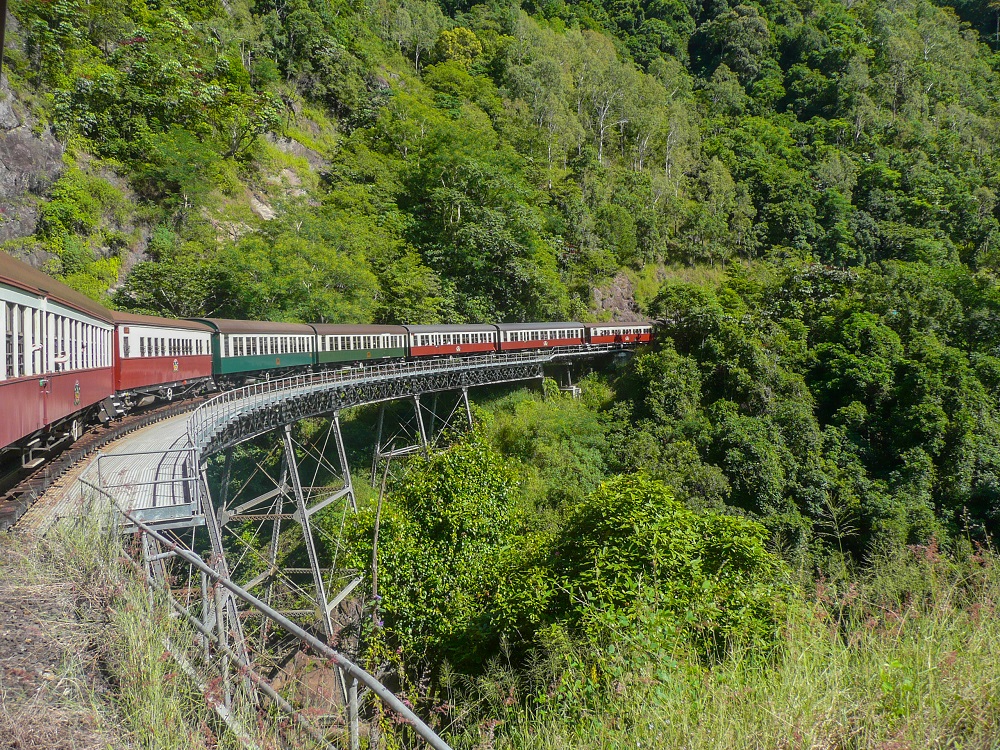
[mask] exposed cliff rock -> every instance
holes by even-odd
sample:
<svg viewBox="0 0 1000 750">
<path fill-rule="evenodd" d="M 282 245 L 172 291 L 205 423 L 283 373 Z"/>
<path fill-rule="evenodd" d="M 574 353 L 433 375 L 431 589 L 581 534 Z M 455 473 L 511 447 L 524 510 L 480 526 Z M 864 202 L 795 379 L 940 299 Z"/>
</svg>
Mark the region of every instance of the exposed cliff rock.
<svg viewBox="0 0 1000 750">
<path fill-rule="evenodd" d="M 0 243 L 31 235 L 34 231 L 37 220 L 39 199 L 64 170 L 62 158 L 64 149 L 48 128 L 41 127 L 25 108 L 20 106 L 4 78 L 0 83 Z"/>
</svg>

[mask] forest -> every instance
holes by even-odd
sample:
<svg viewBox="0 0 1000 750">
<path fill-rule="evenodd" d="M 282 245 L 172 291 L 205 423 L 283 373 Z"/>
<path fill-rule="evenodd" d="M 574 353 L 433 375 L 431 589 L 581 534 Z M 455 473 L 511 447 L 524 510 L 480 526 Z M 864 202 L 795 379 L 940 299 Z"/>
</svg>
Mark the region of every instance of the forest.
<svg viewBox="0 0 1000 750">
<path fill-rule="evenodd" d="M 135 312 L 297 321 L 398 323 L 654 319 L 657 341 L 627 361 L 586 375 L 580 400 L 547 391 L 486 394 L 476 402 L 477 429 L 430 458 L 414 458 L 388 495 L 381 521 L 379 618 L 365 634 L 366 663 L 393 679 L 461 747 L 990 747 L 1000 738 L 1000 658 L 997 649 L 1000 570 L 994 551 L 1000 507 L 1000 6 L 985 0 L 523 0 L 14 0 L 4 70 L 15 105 L 66 144 L 59 176 L 37 190 L 35 230 L 1 245 L 108 305 Z M 375 505 L 369 497 L 348 529 L 353 564 L 369 564 Z"/>
</svg>

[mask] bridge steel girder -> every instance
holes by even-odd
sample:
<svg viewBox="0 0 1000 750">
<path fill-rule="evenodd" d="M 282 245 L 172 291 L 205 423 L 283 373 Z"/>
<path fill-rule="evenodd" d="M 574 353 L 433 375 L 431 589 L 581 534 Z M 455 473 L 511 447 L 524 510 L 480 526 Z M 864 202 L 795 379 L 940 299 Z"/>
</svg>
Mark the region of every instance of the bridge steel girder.
<svg viewBox="0 0 1000 750">
<path fill-rule="evenodd" d="M 416 397 L 423 394 L 539 379 L 544 377 L 542 362 L 505 364 L 499 366 L 402 375 L 370 382 L 333 382 L 328 387 L 296 395 L 290 398 L 241 413 L 210 438 L 200 451 L 201 460 L 238 444 L 304 419 L 326 416 L 350 407 Z"/>
</svg>

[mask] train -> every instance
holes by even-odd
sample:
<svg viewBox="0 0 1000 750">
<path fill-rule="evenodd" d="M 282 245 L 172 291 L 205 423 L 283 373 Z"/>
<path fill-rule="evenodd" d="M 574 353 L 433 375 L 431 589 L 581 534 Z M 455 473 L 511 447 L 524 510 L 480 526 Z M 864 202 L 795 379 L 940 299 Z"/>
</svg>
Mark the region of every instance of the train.
<svg viewBox="0 0 1000 750">
<path fill-rule="evenodd" d="M 0 459 L 18 456 L 21 470 L 34 468 L 63 445 L 77 440 L 90 423 L 111 421 L 139 407 L 308 371 L 359 366 L 374 362 L 543 350 L 555 347 L 600 344 L 635 345 L 651 341 L 654 327 L 647 323 L 582 323 L 576 322 L 420 325 L 367 325 L 305 324 L 208 318 L 172 319 L 113 311 L 4 252 L 0 257 Z"/>
</svg>

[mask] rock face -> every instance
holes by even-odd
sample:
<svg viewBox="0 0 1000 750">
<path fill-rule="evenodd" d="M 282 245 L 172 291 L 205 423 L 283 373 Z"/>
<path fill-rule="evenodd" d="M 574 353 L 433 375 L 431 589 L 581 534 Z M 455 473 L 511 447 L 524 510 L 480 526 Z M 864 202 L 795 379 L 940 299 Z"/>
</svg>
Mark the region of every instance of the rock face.
<svg viewBox="0 0 1000 750">
<path fill-rule="evenodd" d="M 620 271 L 609 283 L 595 288 L 593 292 L 593 299 L 592 310 L 597 313 L 600 319 L 609 319 L 619 322 L 641 322 L 647 319 L 642 315 L 636 300 L 633 285 L 627 274 Z"/>
<path fill-rule="evenodd" d="M 47 129 L 36 134 L 37 123 L 18 103 L 3 79 L 0 83 L 0 243 L 30 235 L 34 232 L 38 216 L 38 200 L 64 170 L 62 159 L 64 148 Z"/>
</svg>

